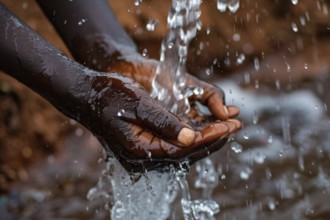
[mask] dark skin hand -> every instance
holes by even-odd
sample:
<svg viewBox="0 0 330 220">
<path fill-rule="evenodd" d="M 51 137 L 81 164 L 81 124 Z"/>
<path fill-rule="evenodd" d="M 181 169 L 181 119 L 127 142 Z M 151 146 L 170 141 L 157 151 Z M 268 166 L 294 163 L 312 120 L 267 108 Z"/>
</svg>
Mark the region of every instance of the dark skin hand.
<svg viewBox="0 0 330 220">
<path fill-rule="evenodd" d="M 219 148 L 226 142 L 226 138 L 242 126 L 237 120 L 217 121 L 200 130 L 195 130 L 181 119 L 164 109 L 161 105 L 151 98 L 144 87 L 148 89 L 148 85 L 142 80 L 132 80 L 131 78 L 112 73 L 108 73 L 91 70 L 69 59 L 42 39 L 0 3 L 0 64 L 0 69 L 15 78 L 35 91 L 45 98 L 66 115 L 77 120 L 91 131 L 102 143 L 110 154 L 114 154 L 128 171 L 140 171 L 158 168 L 169 164 L 187 160 L 191 163 L 208 155 Z M 100 57 L 93 69 L 107 68 L 118 61 L 122 54 L 135 54 L 129 49 L 125 49 L 120 56 L 110 54 L 102 56 L 108 62 L 105 66 Z M 222 100 L 223 96 L 221 92 L 214 93 L 211 89 L 208 97 L 201 98 L 201 102 L 210 104 L 218 99 Z M 227 116 L 219 111 L 220 119 L 233 117 L 239 113 L 236 108 L 228 108 Z M 144 79 L 150 71 L 144 70 L 142 74 L 135 74 L 119 69 L 117 71 L 133 78 L 139 75 Z M 93 61 L 91 53 L 80 53 L 81 58 L 88 57 Z M 81 59 L 80 62 L 88 66 L 94 67 Z M 192 83 L 203 83 L 192 78 Z M 75 51 L 73 46 L 68 46 L 71 51 Z M 98 56 L 100 51 L 95 52 Z"/>
<path fill-rule="evenodd" d="M 219 88 L 213 85 L 200 80 L 190 74 L 186 73 L 185 75 L 186 79 L 186 86 L 189 86 L 203 88 L 204 91 L 202 96 L 192 96 L 188 99 L 192 102 L 197 101 L 204 105 L 208 107 L 215 118 L 224 121 L 231 119 L 235 117 L 239 114 L 239 109 L 234 106 L 226 106 L 224 103 L 224 95 L 223 91 Z M 152 88 L 151 89 L 152 80 L 156 73 L 156 69 L 159 62 L 155 60 L 145 58 L 140 55 L 133 55 L 135 56 L 130 56 L 118 58 L 118 62 L 115 63 L 108 67 L 108 72 L 117 72 L 122 74 L 133 79 L 140 84 L 150 93 Z M 193 118 L 197 116 L 197 113 L 195 109 L 193 109 L 187 114 Z"/>
<path fill-rule="evenodd" d="M 45 0 L 37 0 L 40 6 L 49 19 L 53 24 L 77 61 L 91 68 L 99 71 L 116 72 L 120 73 L 133 79 L 141 85 L 150 93 L 151 87 L 151 81 L 154 76 L 158 62 L 153 60 L 143 58 L 138 52 L 134 43 L 116 19 L 106 0 L 102 0 L 93 2 L 86 0 L 79 0 L 68 3 L 64 0 L 53 1 Z M 134 143 L 145 147 L 139 153 L 136 147 L 131 154 L 139 154 L 141 159 L 147 153 L 148 157 L 152 156 L 153 162 L 151 168 L 160 164 L 154 159 L 161 158 L 160 163 L 165 164 L 174 157 L 178 161 L 189 158 L 191 163 L 202 158 L 219 149 L 226 141 L 228 136 L 240 129 L 241 125 L 239 121 L 232 119 L 238 115 L 239 111 L 236 107 L 229 106 L 225 108 L 223 91 L 218 88 L 199 80 L 191 75 L 187 74 L 187 84 L 190 85 L 198 86 L 204 89 L 204 93 L 202 97 L 191 97 L 191 101 L 198 100 L 203 104 L 207 105 L 213 114 L 212 120 L 213 124 L 205 123 L 205 117 L 200 115 L 194 107 L 189 114 L 185 116 L 186 121 L 198 123 L 192 123 L 195 131 L 193 135 L 188 135 L 187 142 L 190 146 L 186 148 L 178 141 L 179 133 L 174 129 L 161 128 L 160 125 L 164 122 L 157 120 L 164 117 L 157 117 L 157 113 L 151 115 L 148 107 L 145 108 L 145 116 L 150 119 L 148 123 L 151 127 L 147 126 L 145 119 L 142 123 L 134 117 L 124 115 L 120 119 L 129 122 L 130 130 L 130 135 L 123 137 L 122 141 L 129 141 L 134 139 Z M 176 140 L 169 141 L 165 138 L 164 134 L 173 132 L 173 137 L 177 136 Z M 173 128 L 181 128 L 183 123 L 187 127 L 189 126 L 180 119 L 181 124 L 177 123 Z M 86 21 L 81 27 L 77 27 L 77 23 L 83 19 Z M 145 165 L 150 158 L 143 161 Z M 167 118 L 167 123 L 173 119 Z M 131 115 L 125 110 L 126 115 Z M 160 146 L 167 146 L 166 149 Z M 174 155 L 170 152 L 176 152 Z M 223 121 L 215 121 L 219 119 Z M 195 126 L 202 124 L 203 126 Z"/>
</svg>

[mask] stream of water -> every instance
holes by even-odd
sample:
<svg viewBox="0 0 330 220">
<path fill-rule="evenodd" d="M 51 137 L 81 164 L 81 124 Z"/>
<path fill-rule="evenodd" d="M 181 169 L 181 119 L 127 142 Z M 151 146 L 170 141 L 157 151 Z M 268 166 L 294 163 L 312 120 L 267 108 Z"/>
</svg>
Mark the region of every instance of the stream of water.
<svg viewBox="0 0 330 220">
<path fill-rule="evenodd" d="M 162 103 L 167 109 L 176 114 L 181 114 L 189 110 L 189 106 L 188 97 L 194 93 L 201 93 L 201 90 L 191 88 L 187 89 L 185 83 L 186 63 L 188 52 L 188 47 L 191 40 L 196 36 L 197 30 L 199 30 L 201 26 L 199 18 L 201 13 L 200 8 L 201 0 L 173 0 L 167 19 L 169 32 L 163 41 L 161 46 L 160 65 L 158 65 L 157 72 L 152 84 L 152 88 L 151 96 Z"/>
</svg>

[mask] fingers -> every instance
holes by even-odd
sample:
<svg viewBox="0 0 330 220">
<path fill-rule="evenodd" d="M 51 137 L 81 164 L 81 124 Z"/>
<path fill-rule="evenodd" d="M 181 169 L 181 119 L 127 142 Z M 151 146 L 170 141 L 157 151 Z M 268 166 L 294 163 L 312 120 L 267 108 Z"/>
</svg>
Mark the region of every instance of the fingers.
<svg viewBox="0 0 330 220">
<path fill-rule="evenodd" d="M 205 128 L 199 131 L 196 131 L 196 138 L 194 143 L 190 146 L 186 148 L 167 148 L 169 149 L 163 147 L 163 151 L 170 157 L 175 158 L 181 158 L 185 157 L 189 158 L 198 158 L 200 159 L 209 155 L 210 153 L 215 151 L 221 147 L 227 142 L 219 140 L 227 140 L 229 135 L 239 130 L 242 124 L 237 120 L 231 119 L 225 122 L 216 122 L 211 124 Z M 218 144 L 213 145 L 217 142 Z"/>
<path fill-rule="evenodd" d="M 148 96 L 148 97 L 139 101 L 138 105 L 133 115 L 128 112 L 120 116 L 121 119 L 132 123 L 144 128 L 150 131 L 157 136 L 168 141 L 173 144 L 182 147 L 190 146 L 194 142 L 195 138 L 195 133 L 191 127 L 186 123 L 180 119 L 175 115 L 169 112 Z"/>
<path fill-rule="evenodd" d="M 229 116 L 229 113 L 227 108 L 224 104 L 223 99 L 223 95 L 218 92 L 214 91 L 212 91 L 211 95 L 209 95 L 206 99 L 203 104 L 207 104 L 210 110 L 215 117 L 222 120 L 227 120 Z"/>
<path fill-rule="evenodd" d="M 239 115 L 239 110 L 237 107 L 233 106 L 226 106 L 223 101 L 223 95 L 218 91 L 212 91 L 210 95 L 206 98 L 205 99 L 203 104 L 207 104 L 212 114 L 217 118 L 222 120 L 226 120 L 229 118 L 233 118 Z"/>
<path fill-rule="evenodd" d="M 211 150 L 208 145 L 211 147 L 211 144 L 219 140 L 226 139 L 232 133 L 236 131 L 240 128 L 240 122 L 236 120 L 231 120 L 224 122 L 217 122 L 212 124 L 205 128 L 200 131 L 195 132 L 196 137 L 194 142 L 191 146 L 184 148 L 177 146 L 158 137 L 146 130 L 137 125 L 131 123 L 123 122 L 121 131 L 125 131 L 122 135 L 118 135 L 125 138 L 121 138 L 120 143 L 132 154 L 139 159 L 152 159 L 171 158 L 178 159 L 187 157 L 188 158 L 192 156 L 197 152 L 202 155 L 207 156 L 209 151 L 213 151 L 212 152 L 222 146 L 212 146 Z"/>
<path fill-rule="evenodd" d="M 212 114 L 217 118 L 224 121 L 230 118 L 236 117 L 239 113 L 239 109 L 233 106 L 226 106 L 224 100 L 224 95 L 223 91 L 219 88 L 207 83 L 200 80 L 188 74 L 187 75 L 187 84 L 191 86 L 195 86 L 200 87 L 204 89 L 204 94 L 200 97 L 196 97 L 192 98 L 195 99 L 201 102 L 202 104 L 207 105 Z"/>
<path fill-rule="evenodd" d="M 238 108 L 234 106 L 227 106 L 228 113 L 228 117 L 231 118 L 233 118 L 239 115 L 240 111 L 239 108 Z"/>
<path fill-rule="evenodd" d="M 223 138 L 228 135 L 230 131 L 230 127 L 225 123 L 214 123 L 205 128 L 200 131 L 198 131 L 196 136 L 197 136 L 193 146 L 197 146 L 203 144 L 208 143 L 220 138 Z"/>
<path fill-rule="evenodd" d="M 238 120 L 232 119 L 227 120 L 229 121 L 221 122 L 216 122 L 203 129 L 202 130 L 197 132 L 196 141 L 195 139 L 194 145 L 198 146 L 199 145 L 212 142 L 218 139 L 222 139 L 237 131 L 241 128 L 241 124 Z"/>
</svg>

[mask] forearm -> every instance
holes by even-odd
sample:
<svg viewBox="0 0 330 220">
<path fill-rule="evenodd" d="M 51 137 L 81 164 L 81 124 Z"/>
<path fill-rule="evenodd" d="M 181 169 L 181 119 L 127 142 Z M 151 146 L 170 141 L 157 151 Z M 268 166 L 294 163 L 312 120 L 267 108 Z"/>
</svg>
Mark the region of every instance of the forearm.
<svg viewBox="0 0 330 220">
<path fill-rule="evenodd" d="M 87 0 L 76 0 L 72 1 L 64 0 L 37 0 L 40 6 L 49 19 L 53 24 L 63 39 L 69 49 L 76 60 L 85 65 L 94 69 L 100 70 L 104 70 L 119 57 L 129 55 L 136 52 L 136 46 L 126 32 L 118 22 L 113 13 L 106 0 L 99 0 L 95 1 Z"/>
<path fill-rule="evenodd" d="M 76 107 L 79 99 L 76 94 L 85 95 L 74 90 L 83 90 L 87 91 L 91 88 L 83 88 L 77 87 L 78 82 L 89 78 L 87 69 L 67 58 L 56 49 L 36 34 L 33 30 L 28 27 L 0 3 L 0 69 L 35 91 L 45 98 L 60 109 L 66 114 L 71 116 L 79 111 Z M 83 85 L 88 85 L 88 82 Z"/>
</svg>

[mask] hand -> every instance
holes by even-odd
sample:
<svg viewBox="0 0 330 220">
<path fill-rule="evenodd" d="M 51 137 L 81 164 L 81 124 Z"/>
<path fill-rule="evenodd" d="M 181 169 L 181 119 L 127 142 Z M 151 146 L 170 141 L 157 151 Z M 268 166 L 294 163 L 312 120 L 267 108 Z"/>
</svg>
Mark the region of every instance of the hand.
<svg viewBox="0 0 330 220">
<path fill-rule="evenodd" d="M 219 121 L 213 123 L 198 131 L 196 131 L 190 126 L 179 118 L 165 109 L 153 99 L 149 95 L 145 89 L 131 79 L 126 77 L 114 74 L 98 74 L 91 80 L 92 92 L 86 99 L 87 107 L 80 121 L 95 134 L 106 148 L 109 148 L 121 162 L 128 171 L 142 171 L 145 169 L 152 169 L 185 160 L 189 160 L 191 163 L 208 155 L 212 152 L 220 148 L 226 141 L 228 135 L 238 130 L 241 125 L 237 120 Z"/>
<path fill-rule="evenodd" d="M 203 95 L 198 97 L 197 96 L 193 96 L 188 99 L 192 102 L 197 100 L 202 104 L 207 106 L 213 115 L 216 119 L 225 120 L 236 117 L 239 113 L 239 108 L 232 106 L 226 106 L 224 102 L 224 95 L 223 91 L 219 88 L 213 85 L 200 80 L 190 74 L 186 73 L 186 86 L 198 87 L 203 89 L 204 91 Z M 151 88 L 152 81 L 156 73 L 157 66 L 159 65 L 159 61 L 145 58 L 135 54 L 131 56 L 126 56 L 121 59 L 119 59 L 110 66 L 106 71 L 120 73 L 124 75 L 133 79 L 140 84 L 149 92 L 151 92 L 152 86 Z M 193 107 L 191 112 L 187 115 L 192 115 L 192 118 L 196 117 L 196 111 Z"/>
</svg>

